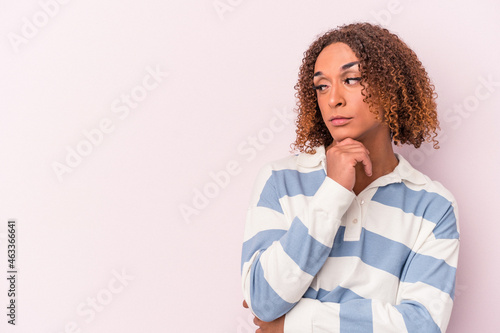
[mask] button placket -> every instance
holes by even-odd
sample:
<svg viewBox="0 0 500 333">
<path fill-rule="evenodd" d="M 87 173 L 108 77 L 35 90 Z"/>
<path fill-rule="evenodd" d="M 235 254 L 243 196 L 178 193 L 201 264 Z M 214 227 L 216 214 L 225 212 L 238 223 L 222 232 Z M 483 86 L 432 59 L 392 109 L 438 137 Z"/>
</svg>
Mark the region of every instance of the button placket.
<svg viewBox="0 0 500 333">
<path fill-rule="evenodd" d="M 361 205 L 357 197 L 352 203 L 346 215 L 346 223 L 344 237 L 344 241 L 358 241 L 360 238 L 362 228 L 361 221 L 362 215 L 361 209 Z"/>
</svg>

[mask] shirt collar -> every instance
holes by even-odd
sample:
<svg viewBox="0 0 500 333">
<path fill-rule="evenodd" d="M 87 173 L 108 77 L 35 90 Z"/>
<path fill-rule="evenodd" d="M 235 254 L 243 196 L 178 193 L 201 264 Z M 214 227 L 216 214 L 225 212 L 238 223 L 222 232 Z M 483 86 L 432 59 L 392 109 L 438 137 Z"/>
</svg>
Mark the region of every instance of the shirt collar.
<svg viewBox="0 0 500 333">
<path fill-rule="evenodd" d="M 401 155 L 396 152 L 396 156 L 399 162 L 395 169 L 390 173 L 378 179 L 374 182 L 379 183 L 379 181 L 385 183 L 408 181 L 417 185 L 422 185 L 428 182 L 426 178 L 421 172 L 412 167 L 412 165 Z M 315 148 L 316 152 L 314 154 L 300 153 L 298 157 L 297 164 L 303 167 L 310 168 L 315 168 L 323 162 L 323 167 L 326 168 L 326 157 L 324 144 Z"/>
<path fill-rule="evenodd" d="M 297 163 L 301 166 L 309 168 L 313 168 L 318 166 L 322 161 L 326 160 L 326 156 L 325 149 L 324 145 L 320 145 L 322 146 L 315 147 L 316 152 L 314 154 L 304 153 L 300 153 L 298 157 Z"/>
<path fill-rule="evenodd" d="M 394 169 L 392 173 L 397 174 L 401 180 L 406 180 L 413 183 L 417 185 L 423 185 L 428 182 L 427 178 L 419 171 L 414 168 L 402 155 L 396 153 L 396 157 L 398 158 L 399 162 L 395 169 Z"/>
</svg>

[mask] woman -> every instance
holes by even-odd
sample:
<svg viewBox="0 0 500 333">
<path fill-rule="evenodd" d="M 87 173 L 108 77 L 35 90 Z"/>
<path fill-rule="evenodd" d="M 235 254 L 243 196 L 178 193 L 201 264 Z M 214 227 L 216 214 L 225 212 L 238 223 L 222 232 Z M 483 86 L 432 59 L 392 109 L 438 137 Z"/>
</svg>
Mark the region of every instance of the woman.
<svg viewBox="0 0 500 333">
<path fill-rule="evenodd" d="M 431 141 L 437 149 L 436 132 L 438 126 L 434 88 L 416 55 L 397 36 L 378 26 L 360 22 L 329 31 L 314 41 L 305 54 L 296 87 L 298 100 L 297 138 L 294 145 L 300 153 L 268 164 L 260 171 L 248 211 L 242 255 L 242 277 L 245 305 L 252 310 L 259 333 L 276 332 L 445 332 L 453 304 L 459 241 L 456 204 L 452 195 L 441 185 L 416 170 L 400 155 L 394 153 L 392 144 L 412 144 L 417 148 L 425 141 Z"/>
</svg>

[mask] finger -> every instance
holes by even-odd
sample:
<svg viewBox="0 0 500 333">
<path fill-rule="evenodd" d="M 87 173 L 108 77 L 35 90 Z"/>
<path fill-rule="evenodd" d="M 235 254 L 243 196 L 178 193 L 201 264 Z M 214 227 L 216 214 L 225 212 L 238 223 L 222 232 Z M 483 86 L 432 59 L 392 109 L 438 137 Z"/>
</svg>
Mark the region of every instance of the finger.
<svg viewBox="0 0 500 333">
<path fill-rule="evenodd" d="M 255 325 L 260 327 L 262 324 L 262 322 L 259 318 L 255 317 L 254 316 L 253 322 Z"/>
<path fill-rule="evenodd" d="M 355 141 L 350 138 L 345 138 L 345 139 L 340 141 L 336 141 L 336 146 L 339 146 L 352 143 L 353 141 Z"/>
<path fill-rule="evenodd" d="M 337 145 L 333 146 L 329 146 L 332 147 L 332 148 L 336 146 L 344 148 L 348 148 L 351 149 L 357 147 L 364 149 L 369 155 L 370 153 L 366 147 L 360 142 L 350 138 L 347 138 L 337 143 Z"/>
<path fill-rule="evenodd" d="M 364 170 L 367 176 L 372 176 L 372 164 L 370 158 L 366 156 L 367 157 L 363 158 L 357 162 L 361 162 L 363 165 Z"/>
<path fill-rule="evenodd" d="M 368 155 L 368 151 L 365 149 L 354 149 L 346 152 L 342 152 L 340 156 L 342 156 L 346 163 L 350 163 L 348 164 L 355 168 L 358 163 L 361 163 L 365 172 L 368 176 L 372 176 L 372 163 L 370 158 Z"/>
<path fill-rule="evenodd" d="M 247 303 L 245 299 L 243 302 L 243 307 L 245 308 L 249 308 L 248 304 Z"/>
<path fill-rule="evenodd" d="M 358 152 L 362 152 L 367 154 L 368 155 L 369 155 L 369 151 L 368 150 L 364 145 L 360 144 L 344 144 L 346 145 L 339 146 L 335 148 L 337 151 L 342 152 L 353 152 L 351 153 Z"/>
<path fill-rule="evenodd" d="M 339 163 L 345 163 L 349 162 L 354 163 L 353 166 L 358 162 L 360 162 L 364 157 L 369 158 L 369 152 L 366 148 L 359 146 L 347 145 L 349 146 L 338 147 L 333 150 L 330 154 L 327 154 L 327 159 L 333 159 Z"/>
<path fill-rule="evenodd" d="M 369 152 L 364 146 L 358 145 L 348 144 L 350 145 L 345 145 L 337 147 L 336 146 L 333 150 L 332 148 L 332 152 L 345 153 L 354 153 L 359 152 L 366 153 L 368 156 Z"/>
</svg>

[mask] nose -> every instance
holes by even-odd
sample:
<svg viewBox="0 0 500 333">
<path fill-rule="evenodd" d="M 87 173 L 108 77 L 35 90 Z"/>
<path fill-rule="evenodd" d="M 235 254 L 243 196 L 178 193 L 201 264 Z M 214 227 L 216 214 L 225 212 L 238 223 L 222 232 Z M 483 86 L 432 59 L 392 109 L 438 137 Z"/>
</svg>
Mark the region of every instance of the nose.
<svg viewBox="0 0 500 333">
<path fill-rule="evenodd" d="M 342 88 L 337 85 L 332 85 L 330 91 L 328 102 L 328 104 L 330 108 L 334 108 L 339 107 L 345 105 L 345 100 L 341 89 Z"/>
</svg>

